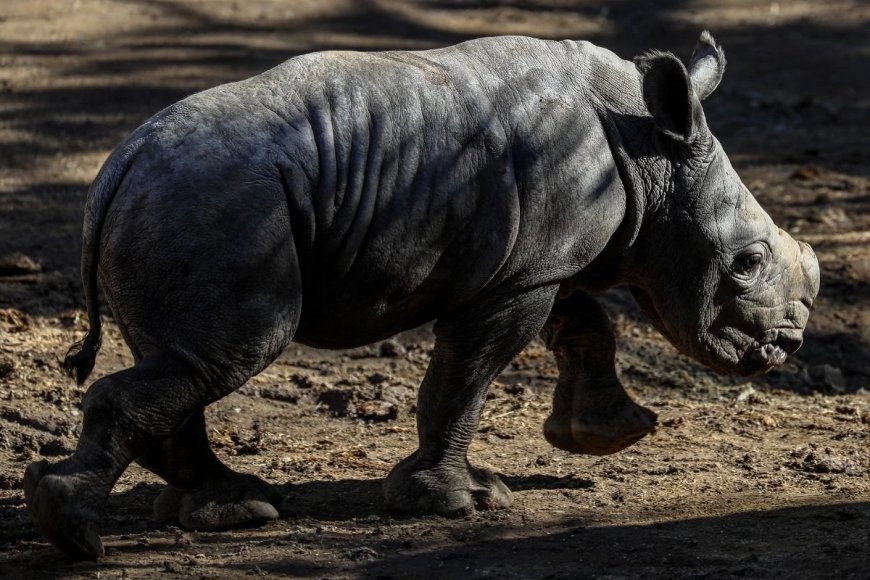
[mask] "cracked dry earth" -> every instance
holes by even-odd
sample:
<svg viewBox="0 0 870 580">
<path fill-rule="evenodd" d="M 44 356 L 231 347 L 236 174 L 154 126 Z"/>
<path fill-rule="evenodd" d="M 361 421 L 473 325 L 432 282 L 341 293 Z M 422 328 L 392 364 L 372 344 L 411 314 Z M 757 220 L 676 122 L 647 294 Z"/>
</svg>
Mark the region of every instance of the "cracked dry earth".
<svg viewBox="0 0 870 580">
<path fill-rule="evenodd" d="M 870 574 L 870 151 L 868 132 L 868 7 L 858 2 L 665 1 L 650 10 L 644 2 L 397 2 L 393 1 L 233 2 L 6 0 L 0 14 L 0 577 L 137 578 L 276 576 L 326 578 L 632 578 L 636 577 L 867 578 Z M 85 329 L 77 270 L 81 210 L 88 183 L 116 141 L 155 111 L 195 90 L 256 73 L 296 53 L 325 48 L 426 48 L 487 34 L 510 33 L 590 39 L 628 57 L 654 45 L 686 56 L 702 27 L 711 27 L 729 54 L 729 70 L 720 91 L 704 105 L 711 125 L 746 182 L 780 225 L 814 245 L 822 267 L 822 286 L 802 351 L 775 373 L 749 380 L 717 376 L 676 353 L 648 324 L 626 294 L 615 290 L 604 297 L 619 339 L 619 373 L 634 396 L 659 414 L 659 431 L 619 454 L 605 457 L 573 456 L 547 446 L 541 433 L 556 377 L 555 361 L 538 341 L 529 346 L 494 383 L 470 458 L 497 470 L 514 493 L 513 508 L 456 519 L 399 517 L 384 510 L 379 485 L 391 467 L 415 448 L 414 398 L 433 346 L 429 328 L 410 331 L 389 342 L 349 351 L 320 351 L 293 345 L 266 371 L 207 411 L 210 438 L 222 460 L 283 487 L 282 518 L 259 528 L 203 534 L 154 523 L 150 511 L 161 484 L 155 477 L 133 465 L 113 489 L 102 531 L 108 554 L 99 562 L 70 562 L 34 532 L 20 490 L 24 468 L 39 456 L 55 460 L 73 451 L 81 420 L 81 390 L 60 374 L 59 359 Z M 93 378 L 124 368 L 132 359 L 109 318 Z"/>
</svg>

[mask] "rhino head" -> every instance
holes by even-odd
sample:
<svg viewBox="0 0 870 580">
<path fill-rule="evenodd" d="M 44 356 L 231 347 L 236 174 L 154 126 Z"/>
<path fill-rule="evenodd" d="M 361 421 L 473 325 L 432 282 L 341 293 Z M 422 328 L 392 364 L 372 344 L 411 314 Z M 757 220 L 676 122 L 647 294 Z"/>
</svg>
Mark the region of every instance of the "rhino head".
<svg viewBox="0 0 870 580">
<path fill-rule="evenodd" d="M 725 66 L 724 53 L 705 31 L 687 67 L 671 53 L 650 52 L 634 61 L 639 73 L 645 123 L 640 154 L 632 155 L 637 184 L 646 203 L 630 262 L 627 282 L 636 300 L 660 332 L 682 352 L 719 371 L 747 375 L 763 373 L 780 364 L 800 346 L 810 310 L 819 288 L 819 266 L 811 246 L 797 241 L 775 225 L 742 182 L 706 123 L 701 103 L 719 85 Z"/>
</svg>

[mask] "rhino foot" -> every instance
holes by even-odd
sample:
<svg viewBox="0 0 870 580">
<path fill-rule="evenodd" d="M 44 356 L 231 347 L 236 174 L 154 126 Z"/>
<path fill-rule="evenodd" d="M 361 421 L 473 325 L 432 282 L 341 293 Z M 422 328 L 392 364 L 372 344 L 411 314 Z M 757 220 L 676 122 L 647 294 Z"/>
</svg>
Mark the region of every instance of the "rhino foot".
<svg viewBox="0 0 870 580">
<path fill-rule="evenodd" d="M 283 499 L 276 488 L 256 476 L 228 470 L 220 476 L 206 481 L 192 490 L 182 490 L 168 485 L 155 500 L 153 506 L 155 518 L 165 522 L 178 522 L 183 528 L 204 531 L 212 531 L 232 528 L 256 526 L 279 517 L 279 513 L 276 507 Z"/>
<path fill-rule="evenodd" d="M 447 517 L 457 517 L 469 514 L 475 510 L 486 510 L 506 508 L 511 505 L 511 492 L 494 472 L 472 466 L 466 461 L 460 465 L 431 464 L 420 460 L 416 453 L 398 464 L 385 480 L 384 489 L 387 506 L 395 511 L 412 515 L 436 514 Z"/>
<path fill-rule="evenodd" d="M 100 514 L 91 505 L 103 505 L 95 496 L 95 483 L 82 475 L 82 470 L 76 468 L 75 460 L 68 459 L 53 465 L 44 460 L 32 463 L 26 470 L 23 482 L 24 493 L 29 512 L 35 527 L 57 547 L 72 558 L 96 560 L 104 554 L 103 544 L 96 529 Z"/>
<path fill-rule="evenodd" d="M 615 453 L 635 443 L 656 430 L 657 414 L 649 409 L 637 404 L 626 395 L 605 407 L 586 409 L 582 414 L 575 416 L 554 410 L 545 422 L 544 433 L 546 440 L 553 446 L 573 453 L 595 455 L 606 455 Z"/>
</svg>

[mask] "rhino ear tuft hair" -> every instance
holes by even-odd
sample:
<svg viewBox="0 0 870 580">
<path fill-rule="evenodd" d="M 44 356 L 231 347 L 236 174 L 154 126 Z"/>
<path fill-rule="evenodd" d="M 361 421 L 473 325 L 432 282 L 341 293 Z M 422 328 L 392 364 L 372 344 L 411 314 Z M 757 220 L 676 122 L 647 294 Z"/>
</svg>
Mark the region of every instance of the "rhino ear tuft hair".
<svg viewBox="0 0 870 580">
<path fill-rule="evenodd" d="M 666 135 L 677 140 L 688 143 L 695 137 L 697 123 L 701 115 L 699 102 L 696 96 L 688 73 L 682 62 L 671 53 L 651 51 L 635 59 L 635 63 L 642 76 L 642 86 L 643 98 L 657 128 Z"/>
<path fill-rule="evenodd" d="M 704 100 L 716 89 L 722 78 L 726 64 L 726 58 L 723 50 L 717 43 L 708 30 L 703 31 L 690 59 L 688 70 L 694 88 L 699 100 Z"/>
</svg>

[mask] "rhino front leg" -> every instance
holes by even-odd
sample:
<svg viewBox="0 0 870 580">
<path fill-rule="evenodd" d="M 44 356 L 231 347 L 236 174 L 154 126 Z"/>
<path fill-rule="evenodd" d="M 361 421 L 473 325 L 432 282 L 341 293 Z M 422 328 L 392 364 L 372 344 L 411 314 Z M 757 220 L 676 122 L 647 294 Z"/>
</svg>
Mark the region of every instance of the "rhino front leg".
<svg viewBox="0 0 870 580">
<path fill-rule="evenodd" d="M 544 436 L 553 446 L 570 452 L 594 455 L 612 454 L 629 446 L 655 430 L 657 417 L 654 412 L 637 404 L 629 397 L 617 376 L 615 368 L 615 341 L 611 324 L 606 313 L 593 297 L 578 291 L 566 298 L 557 300 L 550 316 L 541 334 L 548 348 L 554 352 L 560 373 L 554 396 L 553 411 L 544 424 Z"/>
<path fill-rule="evenodd" d="M 236 472 L 220 461 L 209 445 L 203 411 L 199 410 L 191 415 L 175 434 L 150 448 L 136 459 L 137 463 L 161 477 L 169 484 L 154 502 L 154 517 L 160 521 L 178 522 L 183 528 L 201 530 L 215 530 L 260 524 L 279 517 L 276 507 L 282 498 L 276 487 L 253 475 Z"/>
<path fill-rule="evenodd" d="M 492 471 L 474 467 L 467 460 L 467 450 L 476 431 L 489 384 L 507 364 L 541 329 L 552 306 L 556 288 L 545 287 L 514 297 L 493 298 L 473 304 L 448 320 L 440 320 L 435 328 L 436 340 L 434 352 L 419 392 L 417 410 L 418 450 L 395 467 L 384 482 L 387 506 L 398 511 L 415 514 L 463 515 L 476 509 L 495 509 L 510 506 L 510 491 Z"/>
</svg>

